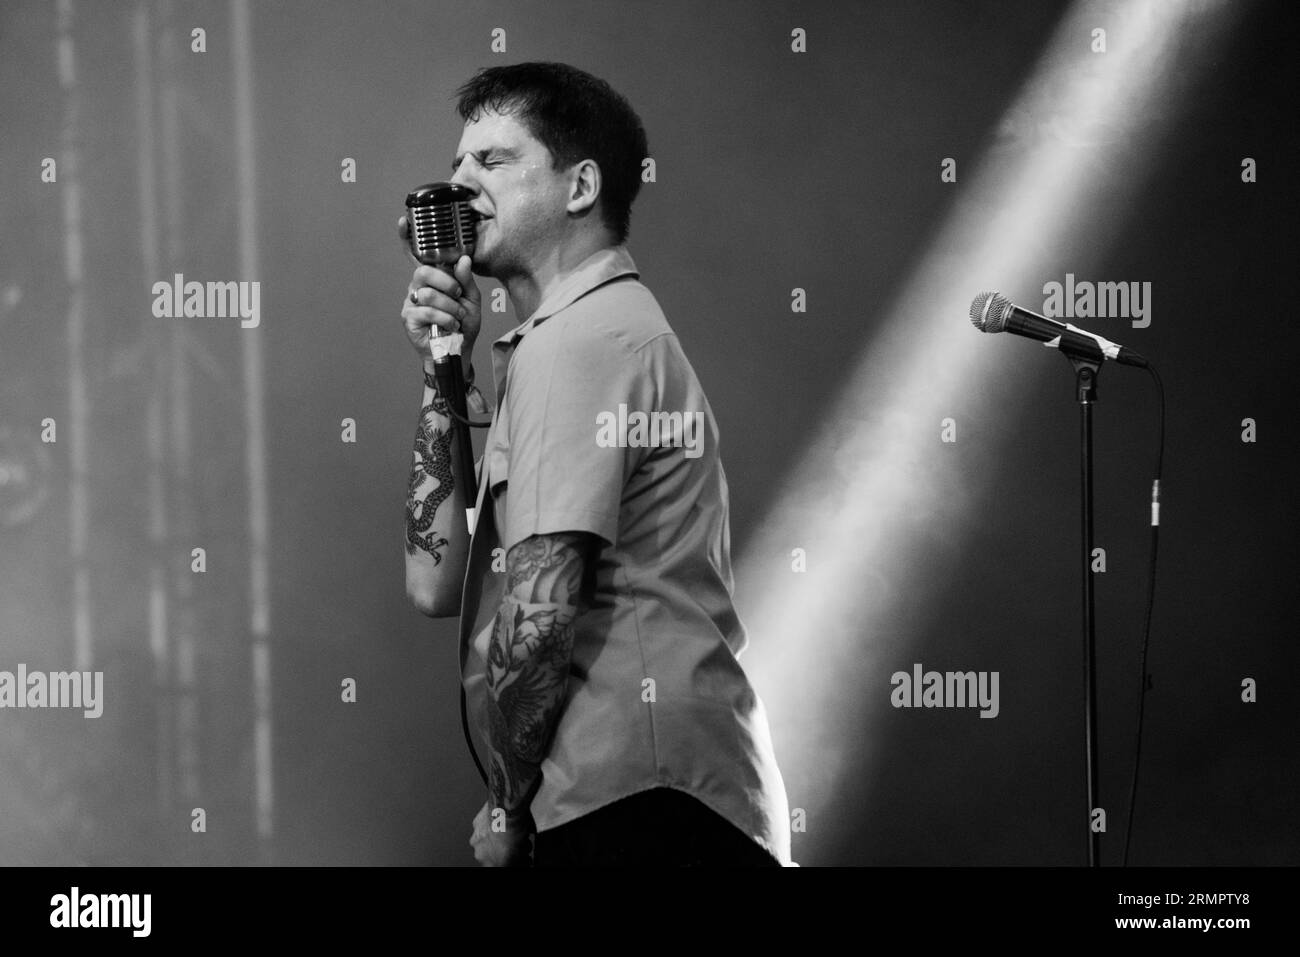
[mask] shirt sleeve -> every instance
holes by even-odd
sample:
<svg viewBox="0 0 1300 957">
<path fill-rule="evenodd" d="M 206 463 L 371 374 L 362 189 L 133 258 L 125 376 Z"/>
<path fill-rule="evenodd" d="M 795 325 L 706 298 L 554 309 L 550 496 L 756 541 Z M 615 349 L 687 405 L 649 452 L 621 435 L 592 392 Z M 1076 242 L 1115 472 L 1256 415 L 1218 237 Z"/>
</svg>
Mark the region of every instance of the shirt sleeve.
<svg viewBox="0 0 1300 957">
<path fill-rule="evenodd" d="M 609 439 L 623 411 L 652 409 L 653 386 L 637 354 L 606 332 L 576 322 L 558 322 L 553 328 L 537 327 L 520 343 L 507 380 L 508 452 L 505 528 L 500 530 L 505 550 L 532 535 L 576 530 L 595 534 L 611 546 L 616 544 L 622 495 L 626 479 L 634 472 L 646 450 Z"/>
</svg>

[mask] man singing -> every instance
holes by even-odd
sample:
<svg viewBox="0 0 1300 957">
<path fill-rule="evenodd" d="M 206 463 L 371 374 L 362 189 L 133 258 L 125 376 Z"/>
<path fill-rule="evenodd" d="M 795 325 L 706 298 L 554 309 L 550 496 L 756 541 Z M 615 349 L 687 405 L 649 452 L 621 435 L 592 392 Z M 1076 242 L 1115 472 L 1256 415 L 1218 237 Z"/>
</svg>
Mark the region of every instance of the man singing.
<svg viewBox="0 0 1300 957">
<path fill-rule="evenodd" d="M 559 63 L 523 63 L 481 70 L 456 92 L 464 127 L 450 180 L 469 189 L 481 218 L 473 261 L 463 256 L 452 275 L 430 266 L 415 269 L 401 314 L 407 337 L 424 358 L 425 386 L 407 503 L 406 568 L 408 596 L 430 617 L 460 615 L 462 678 L 487 755 L 489 795 L 473 826 L 472 846 L 480 864 L 528 864 L 540 866 L 732 866 L 789 864 L 789 811 L 763 708 L 737 660 L 748 639 L 732 602 L 727 484 L 719 456 L 717 425 L 694 371 L 653 295 L 641 282 L 625 243 L 648 145 L 640 118 L 605 81 Z M 463 333 L 465 379 L 473 383 L 472 349 L 481 327 L 481 298 L 473 274 L 498 279 L 522 322 L 491 345 L 491 368 L 497 402 L 482 459 L 472 540 L 466 526 L 467 491 L 454 485 L 450 454 L 451 421 L 434 382 L 429 343 L 432 327 Z M 471 385 L 470 412 L 488 413 L 486 399 Z"/>
</svg>

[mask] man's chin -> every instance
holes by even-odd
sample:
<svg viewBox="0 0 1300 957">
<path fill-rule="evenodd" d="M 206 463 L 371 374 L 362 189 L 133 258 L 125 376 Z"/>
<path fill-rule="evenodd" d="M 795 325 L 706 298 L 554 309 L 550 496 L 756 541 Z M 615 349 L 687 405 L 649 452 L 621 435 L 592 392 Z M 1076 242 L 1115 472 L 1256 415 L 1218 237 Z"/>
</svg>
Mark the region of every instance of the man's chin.
<svg viewBox="0 0 1300 957">
<path fill-rule="evenodd" d="M 493 272 L 491 258 L 487 251 L 480 244 L 471 258 L 471 271 L 474 275 L 486 277 L 491 277 Z"/>
</svg>

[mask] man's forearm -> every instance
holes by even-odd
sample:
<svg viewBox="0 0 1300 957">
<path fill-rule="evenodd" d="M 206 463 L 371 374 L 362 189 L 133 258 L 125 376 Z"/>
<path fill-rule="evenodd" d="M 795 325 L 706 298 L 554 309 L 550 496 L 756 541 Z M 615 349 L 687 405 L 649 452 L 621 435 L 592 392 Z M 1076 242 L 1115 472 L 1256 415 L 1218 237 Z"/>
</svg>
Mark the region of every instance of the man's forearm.
<svg viewBox="0 0 1300 957">
<path fill-rule="evenodd" d="M 445 400 L 438 396 L 426 363 L 424 392 L 413 450 L 413 460 L 407 489 L 405 538 L 407 594 L 426 615 L 457 615 L 467 555 L 469 534 L 465 519 L 465 491 L 457 487 L 453 472 L 451 447 L 453 439 L 452 421 L 447 412 Z"/>
<path fill-rule="evenodd" d="M 540 779 L 540 765 L 550 746 L 557 720 L 564 706 L 583 574 L 583 543 L 580 535 L 563 534 L 535 536 L 513 547 L 507 557 L 506 591 L 495 621 L 487 659 L 486 681 L 489 695 L 490 801 L 494 808 L 503 808 L 510 819 L 524 815 Z"/>
</svg>

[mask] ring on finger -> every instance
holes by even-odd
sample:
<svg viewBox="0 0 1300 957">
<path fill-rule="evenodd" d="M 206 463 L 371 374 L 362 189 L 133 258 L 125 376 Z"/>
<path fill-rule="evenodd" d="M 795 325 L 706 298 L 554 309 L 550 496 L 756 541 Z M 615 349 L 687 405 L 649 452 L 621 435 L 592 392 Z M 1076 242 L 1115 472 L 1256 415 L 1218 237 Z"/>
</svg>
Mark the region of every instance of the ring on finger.
<svg viewBox="0 0 1300 957">
<path fill-rule="evenodd" d="M 411 291 L 409 297 L 412 304 L 419 305 L 418 297 L 416 291 Z"/>
</svg>

